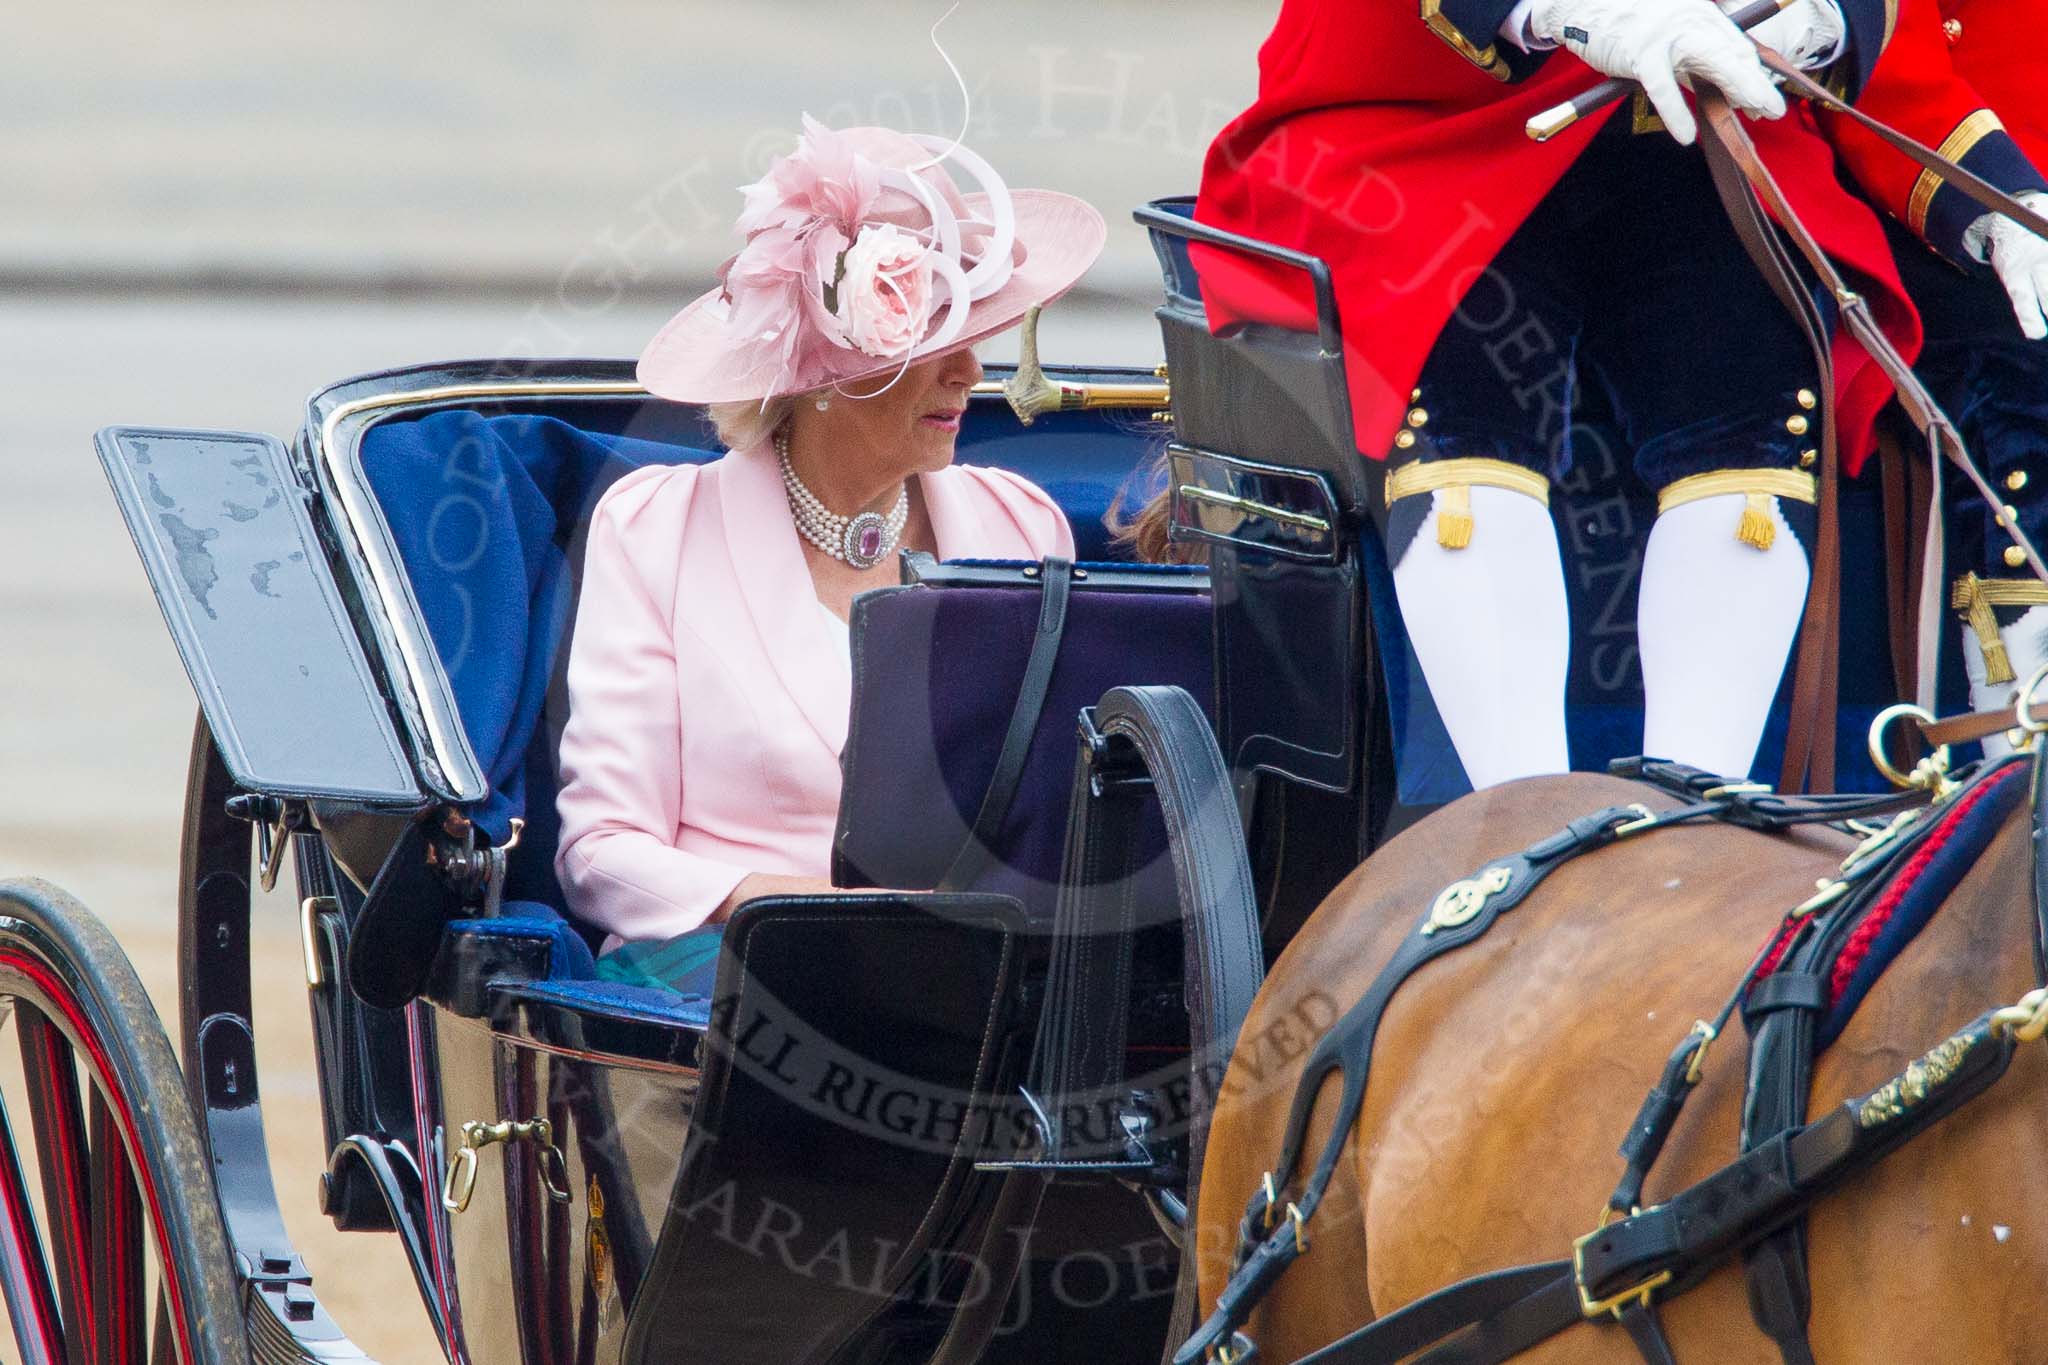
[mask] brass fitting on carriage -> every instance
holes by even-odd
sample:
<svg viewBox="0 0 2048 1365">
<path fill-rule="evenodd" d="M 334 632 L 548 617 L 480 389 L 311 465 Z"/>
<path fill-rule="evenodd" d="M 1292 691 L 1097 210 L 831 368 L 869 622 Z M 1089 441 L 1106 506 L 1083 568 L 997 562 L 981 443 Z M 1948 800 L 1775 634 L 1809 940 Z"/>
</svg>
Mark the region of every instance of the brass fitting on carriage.
<svg viewBox="0 0 2048 1365">
<path fill-rule="evenodd" d="M 1168 421 L 1171 417 L 1171 399 L 1166 366 L 1157 367 L 1154 372 L 1157 382 L 1056 382 L 1046 375 L 1040 359 L 1037 332 L 1042 306 L 1033 306 L 1026 312 L 1019 332 L 1019 358 L 1012 377 L 1005 381 L 977 386 L 976 392 L 1001 391 L 1022 425 L 1029 426 L 1046 413 L 1111 408 L 1143 408 L 1151 410 L 1152 421 Z"/>
<path fill-rule="evenodd" d="M 462 1143 L 449 1167 L 442 1187 L 442 1205 L 449 1213 L 461 1213 L 468 1207 L 474 1190 L 480 1150 L 501 1143 L 532 1141 L 537 1147 L 539 1180 L 551 1200 L 565 1204 L 571 1202 L 566 1161 L 561 1151 L 552 1141 L 552 1124 L 545 1118 L 537 1117 L 529 1120 L 467 1121 L 461 1125 Z"/>
</svg>

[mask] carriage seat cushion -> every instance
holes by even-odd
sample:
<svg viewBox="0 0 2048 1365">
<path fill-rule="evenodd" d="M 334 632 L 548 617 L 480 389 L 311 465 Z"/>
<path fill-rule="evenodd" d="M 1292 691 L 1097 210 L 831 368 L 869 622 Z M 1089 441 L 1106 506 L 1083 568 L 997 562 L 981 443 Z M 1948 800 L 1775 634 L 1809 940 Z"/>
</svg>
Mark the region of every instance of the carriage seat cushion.
<svg viewBox="0 0 2048 1365">
<path fill-rule="evenodd" d="M 509 865 L 507 897 L 564 907 L 551 871 L 557 835 L 551 736 L 543 732 L 544 712 L 573 617 L 580 542 L 592 506 L 616 478 L 646 464 L 709 461 L 717 452 L 622 436 L 588 433 L 556 418 L 453 410 L 373 428 L 362 440 L 361 461 L 392 535 L 457 701 L 466 734 L 491 785 L 491 794 L 469 814 L 493 842 L 503 844 L 516 817 L 526 822 L 520 849 Z"/>
<path fill-rule="evenodd" d="M 1016 586 L 938 586 L 922 583 L 865 594 L 856 601 L 852 621 L 854 706 L 842 760 L 844 782 L 834 856 L 835 879 L 842 886 L 924 889 L 936 886 L 969 836 L 1002 748 L 1036 632 L 1042 592 L 1014 564 Z M 1170 567 L 1105 566 L 1158 579 L 1156 591 L 1096 591 L 1081 578 L 1074 583 L 1058 657 L 1009 817 L 996 841 L 996 863 L 969 889 L 1017 898 L 1033 919 L 1049 919 L 1060 874 L 1077 748 L 1076 716 L 1114 685 L 1178 684 L 1214 713 L 1210 610 L 1206 577 Z M 1148 809 L 1138 863 L 1170 878 L 1157 811 Z"/>
</svg>

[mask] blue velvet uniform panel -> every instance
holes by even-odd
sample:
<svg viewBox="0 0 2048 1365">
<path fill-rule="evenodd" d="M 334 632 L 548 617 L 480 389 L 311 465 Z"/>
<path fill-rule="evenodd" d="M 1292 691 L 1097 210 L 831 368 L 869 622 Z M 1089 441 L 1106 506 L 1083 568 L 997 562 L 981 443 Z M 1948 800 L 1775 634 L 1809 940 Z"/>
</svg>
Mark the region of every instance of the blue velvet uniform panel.
<svg viewBox="0 0 2048 1365">
<path fill-rule="evenodd" d="M 1997 130 L 1981 138 L 1961 159 L 1960 166 L 2010 194 L 2048 190 L 2048 182 L 2030 162 L 2010 134 Z M 1962 191 L 1944 182 L 1935 190 L 1924 224 L 1925 241 L 1954 263 L 1967 264 L 1972 262 L 1962 243 L 1968 228 L 1987 211 Z"/>
<path fill-rule="evenodd" d="M 1897 6 L 1905 0 L 1837 0 L 1845 19 L 1847 50 L 1829 72 L 1845 81 L 1845 92 L 1852 101 L 1862 92 L 1895 27 Z"/>
<path fill-rule="evenodd" d="M 1580 459 L 1611 457 L 1603 432 L 1579 421 L 1589 407 L 1606 412 L 1623 441 L 1619 453 L 1653 489 L 1714 468 L 1793 467 L 1818 435 L 1787 430 L 1797 391 L 1817 383 L 1812 346 L 1764 281 L 1723 213 L 1701 156 L 1660 134 L 1634 134 L 1625 109 L 1604 127 L 1589 148 L 1472 286 L 1436 341 L 1419 380 L 1419 423 L 1411 412 L 1412 447 L 1392 451 L 1392 459 L 1482 457 L 1514 463 L 1559 479 Z M 1397 563 L 1405 541 L 1389 535 Z M 1428 500 L 1417 498 L 1409 511 L 1418 518 Z"/>
</svg>

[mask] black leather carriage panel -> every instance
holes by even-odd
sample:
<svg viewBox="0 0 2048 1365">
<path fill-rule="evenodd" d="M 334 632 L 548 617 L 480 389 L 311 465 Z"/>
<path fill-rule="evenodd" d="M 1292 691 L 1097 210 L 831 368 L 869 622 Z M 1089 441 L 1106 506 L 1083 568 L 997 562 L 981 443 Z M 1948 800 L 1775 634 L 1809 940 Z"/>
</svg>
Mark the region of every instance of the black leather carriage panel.
<svg viewBox="0 0 2048 1365">
<path fill-rule="evenodd" d="M 1363 514 L 1374 502 L 1367 469 L 1354 442 L 1342 357 L 1324 354 L 1315 335 L 1249 323 L 1225 336 L 1212 336 L 1205 317 L 1166 307 L 1157 311 L 1173 387 L 1173 417 L 1177 436 L 1190 444 L 1264 463 L 1314 471 L 1328 476 L 1347 511 Z"/>
<path fill-rule="evenodd" d="M 923 1359 L 960 1287 L 954 1282 L 1001 1177 L 974 1171 L 973 1162 L 1014 1145 L 1002 1115 L 1024 1018 L 1017 981 L 1023 949 L 1015 903 L 996 896 L 836 896 L 756 899 L 734 915 L 721 957 L 696 1113 L 652 1266 L 631 1318 L 623 1360 L 630 1362 L 796 1365 L 833 1359 Z"/>
<path fill-rule="evenodd" d="M 1175 443 L 1168 445 L 1171 526 L 1175 538 L 1261 550 L 1285 558 L 1333 564 L 1341 556 L 1341 518 L 1334 488 L 1324 474 L 1263 464 Z"/>
<path fill-rule="evenodd" d="M 95 444 L 223 760 L 239 787 L 272 794 L 406 806 L 422 804 L 421 790 L 317 540 L 282 443 L 268 436 L 235 432 L 109 427 L 98 433 Z"/>
</svg>

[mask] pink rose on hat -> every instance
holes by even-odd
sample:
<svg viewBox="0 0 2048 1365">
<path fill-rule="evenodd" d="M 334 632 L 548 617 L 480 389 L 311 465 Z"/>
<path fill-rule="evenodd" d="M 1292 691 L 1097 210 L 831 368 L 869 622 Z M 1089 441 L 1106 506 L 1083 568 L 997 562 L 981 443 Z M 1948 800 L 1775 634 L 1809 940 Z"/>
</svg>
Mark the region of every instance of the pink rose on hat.
<svg viewBox="0 0 2048 1365">
<path fill-rule="evenodd" d="M 650 392 L 685 403 L 752 401 L 901 374 L 914 362 L 964 348 L 1009 327 L 1071 287 L 1102 248 L 1107 232 L 1100 214 L 1080 199 L 1047 190 L 1011 190 L 988 163 L 955 140 L 875 128 L 831 129 L 806 116 L 796 148 L 744 190 L 736 229 L 744 244 L 719 271 L 719 283 L 670 319 L 642 353 L 637 373 Z M 961 171 L 976 187 L 963 193 L 948 167 Z"/>
<path fill-rule="evenodd" d="M 933 309 L 933 269 L 929 245 L 892 224 L 867 224 L 841 258 L 839 275 L 830 293 L 839 332 L 846 344 L 869 356 L 892 359 L 906 355 L 924 335 Z"/>
</svg>

